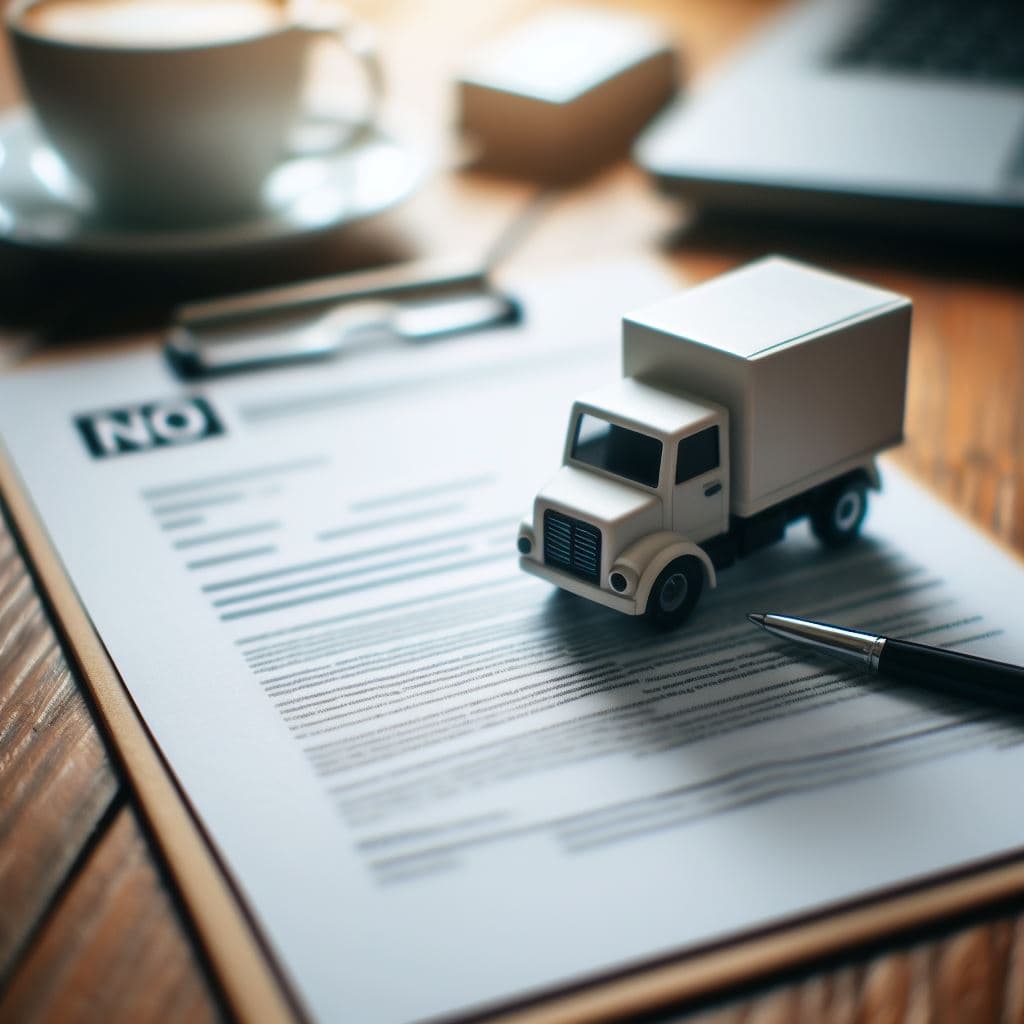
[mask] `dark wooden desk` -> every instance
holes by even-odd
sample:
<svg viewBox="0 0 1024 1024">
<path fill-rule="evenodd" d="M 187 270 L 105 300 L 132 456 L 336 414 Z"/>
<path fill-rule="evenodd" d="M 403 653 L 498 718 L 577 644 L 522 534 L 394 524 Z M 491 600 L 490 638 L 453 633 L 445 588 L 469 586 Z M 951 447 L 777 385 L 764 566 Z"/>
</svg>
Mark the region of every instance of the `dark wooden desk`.
<svg viewBox="0 0 1024 1024">
<path fill-rule="evenodd" d="M 205 1021 L 226 1016 L 190 931 L 91 716 L 88 701 L 65 661 L 40 598 L 9 531 L 0 524 L 0 1021 Z M 781 233 L 778 226 L 708 225 L 667 247 L 683 215 L 677 207 L 656 198 L 636 170 L 624 165 L 553 201 L 515 259 L 521 264 L 550 265 L 579 257 L 638 250 L 659 251 L 683 281 L 697 281 L 770 248 L 802 255 L 909 294 L 916 303 L 906 442 L 897 459 L 978 525 L 1019 553 L 1024 553 L 1024 298 L 1017 267 L 1002 268 L 951 247 L 904 244 L 897 238 L 863 240 L 825 229 Z M 698 1020 L 759 1022 L 809 1021 L 931 1022 L 1024 1020 L 1024 912 L 1016 905 L 987 908 L 970 921 L 958 921 L 826 964 L 689 1011 Z M 404 111 L 412 133 L 444 124 L 448 100 L 442 87 L 465 46 L 523 17 L 536 3 L 459 4 L 450 0 L 418 5 L 389 0 L 371 8 L 384 27 L 397 111 Z M 523 203 L 530 190 L 513 183 L 461 175 L 439 178 L 410 206 L 358 230 L 358 238 L 399 239 L 398 250 L 422 251 L 455 234 L 472 244 L 492 231 Z M 697 75 L 773 7 L 738 0 L 685 5 L 649 0 L 643 5 L 675 28 Z M 352 251 L 351 233 L 343 234 L 311 255 L 332 270 Z M 1 99 L 16 97 L 6 66 L 0 75 Z"/>
</svg>

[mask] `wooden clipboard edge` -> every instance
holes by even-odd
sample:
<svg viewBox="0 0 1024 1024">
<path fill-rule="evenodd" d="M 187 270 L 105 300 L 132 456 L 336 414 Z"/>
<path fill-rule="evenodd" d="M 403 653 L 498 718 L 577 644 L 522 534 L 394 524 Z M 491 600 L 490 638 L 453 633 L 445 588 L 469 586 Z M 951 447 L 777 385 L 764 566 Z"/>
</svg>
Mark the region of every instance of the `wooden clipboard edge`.
<svg viewBox="0 0 1024 1024">
<path fill-rule="evenodd" d="M 304 1020 L 294 996 L 278 973 L 275 964 L 144 723 L 83 606 L 4 447 L 0 443 L 0 492 L 13 525 L 65 649 L 89 694 L 104 731 L 136 796 L 141 810 L 173 879 L 229 1008 L 240 1021 L 273 1024 L 300 1024 Z"/>
<path fill-rule="evenodd" d="M 304 1024 L 296 997 L 278 975 L 274 961 L 145 726 L 63 567 L 7 454 L 0 443 L 0 492 L 54 621 L 133 788 L 232 1012 L 244 1023 Z M 627 1018 L 673 1004 L 706 997 L 826 958 L 1024 894 L 1024 858 L 974 869 L 969 874 L 925 883 L 917 889 L 890 894 L 810 920 L 796 920 L 764 934 L 745 937 L 621 975 L 590 980 L 567 992 L 541 993 L 527 1005 L 495 1007 L 468 1017 L 500 1024 L 574 1024 Z"/>
<path fill-rule="evenodd" d="M 654 1010 L 726 994 L 733 987 L 768 981 L 774 976 L 828 960 L 841 953 L 871 948 L 886 940 L 896 941 L 930 925 L 959 918 L 1024 894 L 1024 858 L 1014 854 L 1014 860 L 969 867 L 963 875 L 924 881 L 912 890 L 883 893 L 862 902 L 808 919 L 804 916 L 761 933 L 725 941 L 715 947 L 686 953 L 660 964 L 641 966 L 625 975 L 593 980 L 568 993 L 539 996 L 534 1004 L 479 1015 L 491 1024 L 597 1024 L 636 1017 Z"/>
</svg>

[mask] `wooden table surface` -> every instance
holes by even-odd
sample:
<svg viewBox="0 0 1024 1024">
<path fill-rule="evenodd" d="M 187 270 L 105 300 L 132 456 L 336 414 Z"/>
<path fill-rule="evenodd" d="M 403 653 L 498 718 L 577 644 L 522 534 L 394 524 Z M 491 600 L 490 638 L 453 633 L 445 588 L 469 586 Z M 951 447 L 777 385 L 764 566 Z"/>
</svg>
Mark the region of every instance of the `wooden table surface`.
<svg viewBox="0 0 1024 1024">
<path fill-rule="evenodd" d="M 67 665 L 44 605 L 8 528 L 0 523 L 0 1021 L 208 1021 L 228 1014 L 91 712 L 88 699 Z M 765 251 L 781 251 L 813 260 L 910 295 L 916 305 L 905 443 L 895 457 L 931 488 L 1009 548 L 1024 553 L 1024 298 L 1021 261 L 955 244 L 863 235 L 823 226 L 799 230 L 770 223 L 689 221 L 689 211 L 657 197 L 637 171 L 624 163 L 546 202 L 514 259 L 520 266 L 549 267 L 572 259 L 643 251 L 656 254 L 686 282 L 697 281 Z M 523 183 L 452 171 L 437 174 L 414 201 L 372 222 L 270 254 L 166 268 L 48 257 L 0 249 L 0 357 L 12 360 L 37 344 L 40 324 L 49 343 L 30 358 L 39 362 L 97 349 L 153 344 L 152 330 L 170 303 L 185 296 L 460 246 L 481 246 L 526 205 L 534 189 Z M 724 996 L 714 1003 L 675 1009 L 665 1019 L 750 1022 L 799 1021 L 1024 1021 L 1024 911 L 1004 904 L 911 936 Z M 410 137 L 450 162 L 444 142 L 451 119 L 450 77 L 468 48 L 508 27 L 540 5 L 512 0 L 482 4 L 444 0 L 369 0 L 360 7 L 380 25 L 392 84 L 391 119 Z M 700 75 L 777 6 L 732 0 L 682 4 L 669 0 L 639 3 L 678 36 L 692 78 Z M 18 102 L 8 57 L 0 55 L 0 105 Z"/>
</svg>

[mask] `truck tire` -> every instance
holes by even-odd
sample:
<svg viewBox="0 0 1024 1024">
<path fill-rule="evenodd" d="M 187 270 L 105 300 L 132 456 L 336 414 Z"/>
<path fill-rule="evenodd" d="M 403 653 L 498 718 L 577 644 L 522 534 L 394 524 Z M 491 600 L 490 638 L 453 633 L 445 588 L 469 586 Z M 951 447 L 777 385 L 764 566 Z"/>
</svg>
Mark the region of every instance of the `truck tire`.
<svg viewBox="0 0 1024 1024">
<path fill-rule="evenodd" d="M 811 526 L 816 537 L 825 545 L 831 547 L 841 547 L 847 545 L 857 537 L 867 512 L 867 482 L 860 476 L 853 476 L 825 489 L 811 513 Z"/>
<path fill-rule="evenodd" d="M 704 581 L 704 568 L 694 556 L 685 556 L 670 563 L 659 575 L 652 588 L 645 611 L 646 618 L 660 629 L 671 629 L 682 625 L 692 612 L 700 597 Z"/>
</svg>

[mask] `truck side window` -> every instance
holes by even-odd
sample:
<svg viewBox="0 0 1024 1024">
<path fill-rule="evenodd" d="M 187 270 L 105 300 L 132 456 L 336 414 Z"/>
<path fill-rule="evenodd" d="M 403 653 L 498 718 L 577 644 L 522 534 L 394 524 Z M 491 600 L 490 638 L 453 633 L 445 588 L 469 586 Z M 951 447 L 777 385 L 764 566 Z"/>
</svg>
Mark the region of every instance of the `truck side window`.
<svg viewBox="0 0 1024 1024">
<path fill-rule="evenodd" d="M 663 444 L 660 440 L 589 414 L 584 413 L 579 418 L 571 454 L 572 458 L 649 487 L 657 488 L 659 478 Z"/>
<path fill-rule="evenodd" d="M 691 436 L 681 439 L 678 446 L 676 476 L 677 485 L 718 467 L 720 462 L 719 455 L 719 427 L 716 425 Z"/>
</svg>

